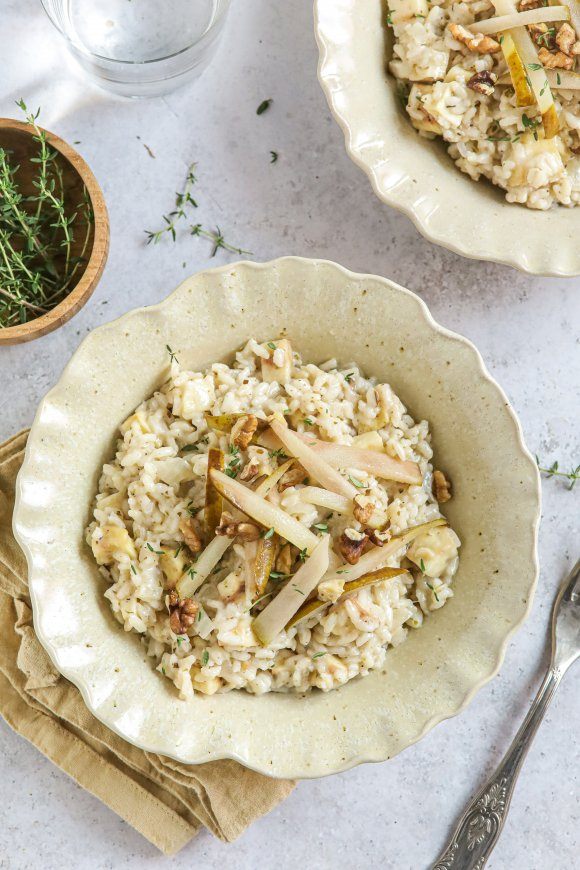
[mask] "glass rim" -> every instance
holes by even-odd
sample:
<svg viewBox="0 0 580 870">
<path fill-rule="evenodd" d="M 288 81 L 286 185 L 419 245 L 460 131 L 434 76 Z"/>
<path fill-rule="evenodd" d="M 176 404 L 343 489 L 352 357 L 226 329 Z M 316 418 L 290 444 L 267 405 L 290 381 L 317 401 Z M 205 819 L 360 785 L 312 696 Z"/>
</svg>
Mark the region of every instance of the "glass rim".
<svg viewBox="0 0 580 870">
<path fill-rule="evenodd" d="M 215 25 L 219 23 L 230 7 L 231 0 L 217 0 L 222 4 L 222 8 L 199 39 L 170 54 L 157 58 L 139 61 L 116 59 L 87 50 L 83 44 L 72 39 L 54 19 L 47 6 L 48 0 L 40 0 L 41 4 L 51 23 L 62 37 L 72 46 L 88 58 L 94 58 L 109 64 L 135 68 L 152 66 L 178 57 L 196 46 L 201 45 L 212 32 Z"/>
</svg>

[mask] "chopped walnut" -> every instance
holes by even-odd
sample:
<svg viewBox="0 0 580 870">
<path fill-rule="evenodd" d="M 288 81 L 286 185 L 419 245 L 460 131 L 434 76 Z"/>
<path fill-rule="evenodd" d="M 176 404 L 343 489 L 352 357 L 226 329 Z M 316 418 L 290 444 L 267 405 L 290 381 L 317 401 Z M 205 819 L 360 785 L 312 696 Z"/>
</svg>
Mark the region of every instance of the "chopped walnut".
<svg viewBox="0 0 580 870">
<path fill-rule="evenodd" d="M 247 542 L 257 540 L 260 536 L 260 528 L 255 524 L 250 522 L 236 521 L 230 513 L 224 511 L 221 516 L 219 525 L 216 529 L 216 534 L 232 538 L 237 537 L 240 541 Z"/>
<path fill-rule="evenodd" d="M 278 484 L 278 491 L 282 492 L 288 488 L 303 482 L 307 478 L 307 473 L 303 467 L 299 465 L 297 465 L 288 469 L 281 478 Z"/>
<path fill-rule="evenodd" d="M 192 553 L 197 553 L 201 551 L 203 547 L 203 543 L 199 531 L 196 527 L 194 520 L 190 517 L 182 517 L 179 522 L 179 528 L 183 535 L 186 545 Z"/>
<path fill-rule="evenodd" d="M 565 55 L 572 55 L 572 50 L 576 42 L 576 33 L 573 27 L 567 23 L 563 23 L 556 34 L 555 40 L 558 47 Z"/>
<path fill-rule="evenodd" d="M 487 71 L 481 71 L 474 74 L 467 82 L 467 87 L 476 92 L 489 96 L 494 93 L 494 87 L 497 80 L 497 76 L 495 73 Z"/>
<path fill-rule="evenodd" d="M 353 506 L 353 513 L 356 520 L 363 525 L 367 523 L 373 514 L 374 504 L 370 497 L 358 494 L 360 495 L 355 496 Z"/>
<path fill-rule="evenodd" d="M 549 52 L 546 48 L 541 48 L 538 53 L 539 60 L 546 69 L 554 69 L 558 68 L 568 70 L 572 69 L 574 65 L 574 58 L 567 55 L 560 51 L 553 53 Z"/>
<path fill-rule="evenodd" d="M 454 39 L 466 45 L 469 50 L 477 53 L 484 54 L 490 53 L 491 54 L 499 52 L 501 48 L 500 44 L 495 40 L 489 36 L 478 33 L 474 34 L 462 25 L 451 23 L 449 29 Z"/>
<path fill-rule="evenodd" d="M 258 473 L 260 465 L 260 461 L 258 457 L 253 457 L 244 467 L 240 475 L 239 474 L 239 479 L 245 481 L 252 480 Z"/>
<path fill-rule="evenodd" d="M 350 564 L 356 564 L 361 556 L 368 539 L 366 532 L 360 532 L 351 528 L 347 528 L 340 537 L 338 543 L 339 549 L 346 561 Z"/>
<path fill-rule="evenodd" d="M 388 520 L 387 515 L 383 509 L 377 506 L 371 497 L 359 493 L 354 499 L 353 512 L 355 519 L 363 525 L 367 525 L 376 529 L 380 529 L 384 527 Z"/>
<path fill-rule="evenodd" d="M 538 48 L 543 47 L 551 51 L 557 48 L 555 37 L 556 29 L 554 25 L 549 26 L 544 23 L 529 25 L 529 31 L 532 39 Z"/>
<path fill-rule="evenodd" d="M 365 530 L 369 538 L 370 542 L 376 546 L 381 547 L 390 540 L 391 536 L 391 532 L 389 531 L 379 532 L 378 530 L 369 528 Z"/>
<path fill-rule="evenodd" d="M 288 542 L 281 547 L 276 559 L 275 566 L 277 571 L 284 574 L 289 574 L 291 571 L 294 558 L 292 550 L 292 547 Z"/>
<path fill-rule="evenodd" d="M 200 608 L 198 602 L 191 598 L 187 598 L 180 600 L 176 591 L 170 591 L 167 601 L 170 617 L 170 627 L 172 632 L 177 635 L 186 633 L 188 628 L 194 624 L 197 614 Z"/>
<path fill-rule="evenodd" d="M 545 0 L 521 0 L 519 7 L 519 11 L 525 11 L 543 7 L 545 4 Z"/>
<path fill-rule="evenodd" d="M 432 487 L 433 495 L 440 504 L 448 501 L 452 498 L 451 486 L 450 482 L 440 470 L 435 470 L 433 474 L 433 480 Z"/>
<path fill-rule="evenodd" d="M 241 417 L 235 422 L 231 430 L 230 438 L 231 444 L 241 449 L 246 449 L 249 445 L 258 426 L 258 421 L 255 415 L 249 414 Z"/>
</svg>

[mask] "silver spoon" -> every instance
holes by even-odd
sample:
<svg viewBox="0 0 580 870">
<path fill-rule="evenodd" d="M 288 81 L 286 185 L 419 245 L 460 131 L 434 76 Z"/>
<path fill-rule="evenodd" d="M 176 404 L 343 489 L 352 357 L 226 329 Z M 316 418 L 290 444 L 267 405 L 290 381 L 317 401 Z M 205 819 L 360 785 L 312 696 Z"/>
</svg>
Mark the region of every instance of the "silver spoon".
<svg viewBox="0 0 580 870">
<path fill-rule="evenodd" d="M 551 664 L 527 716 L 497 769 L 471 801 L 462 816 L 446 848 L 431 870 L 483 870 L 503 828 L 518 775 L 528 750 L 553 696 L 567 670 L 580 655 L 580 559 L 560 588 L 554 606 L 552 618 L 552 651 Z"/>
</svg>

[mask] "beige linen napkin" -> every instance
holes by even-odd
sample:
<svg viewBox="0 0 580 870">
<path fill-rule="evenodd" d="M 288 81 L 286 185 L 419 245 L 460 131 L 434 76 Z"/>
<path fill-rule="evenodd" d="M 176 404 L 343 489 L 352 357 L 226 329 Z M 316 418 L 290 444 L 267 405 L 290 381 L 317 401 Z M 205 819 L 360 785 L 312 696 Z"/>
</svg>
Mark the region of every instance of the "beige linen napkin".
<svg viewBox="0 0 580 870">
<path fill-rule="evenodd" d="M 204 826 L 222 840 L 233 841 L 253 821 L 269 811 L 291 792 L 294 782 L 269 779 L 228 760 L 189 766 L 138 749 L 120 738 L 95 719 L 85 706 L 79 691 L 57 672 L 34 632 L 24 557 L 14 539 L 11 528 L 16 476 L 23 461 L 27 432 L 22 432 L 0 446 L 0 713 L 12 728 L 27 739 L 78 783 L 101 800 L 166 854 L 176 853 Z"/>
</svg>

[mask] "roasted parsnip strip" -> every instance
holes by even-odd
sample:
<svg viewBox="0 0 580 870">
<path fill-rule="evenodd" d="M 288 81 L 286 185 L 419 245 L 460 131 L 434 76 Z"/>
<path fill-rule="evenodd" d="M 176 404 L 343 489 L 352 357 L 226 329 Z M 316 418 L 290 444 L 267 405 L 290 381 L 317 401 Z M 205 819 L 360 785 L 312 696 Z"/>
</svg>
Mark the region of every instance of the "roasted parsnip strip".
<svg viewBox="0 0 580 870">
<path fill-rule="evenodd" d="M 542 119 L 545 138 L 553 138 L 559 132 L 559 120 L 554 104 L 553 96 L 544 70 L 539 60 L 537 49 L 526 27 L 520 26 L 504 32 L 512 38 L 515 48 L 525 68 L 526 75 L 536 100 Z M 509 15 L 517 12 L 515 0 L 492 0 L 498 15 Z M 502 50 L 505 45 L 505 35 L 502 43 Z"/>
<path fill-rule="evenodd" d="M 269 645 L 284 628 L 309 595 L 313 591 L 328 568 L 329 560 L 329 535 L 324 535 L 321 539 L 317 539 L 317 545 L 311 555 L 296 573 L 288 581 L 278 594 L 253 621 L 252 628 L 257 639 L 264 646 Z"/>
<path fill-rule="evenodd" d="M 208 467 L 206 480 L 205 497 L 204 520 L 205 530 L 208 542 L 214 537 L 216 528 L 219 524 L 223 508 L 223 501 L 220 495 L 214 486 L 209 473 L 211 469 L 215 469 L 223 471 L 225 464 L 224 454 L 220 449 L 212 447 L 208 452 Z"/>
<path fill-rule="evenodd" d="M 181 599 L 192 596 L 200 587 L 219 562 L 222 557 L 234 539 L 223 536 L 215 536 L 199 556 L 195 563 L 183 574 L 177 583 L 176 588 L 180 598 Z"/>
<path fill-rule="evenodd" d="M 376 584 L 376 583 L 402 575 L 409 575 L 409 572 L 403 568 L 391 568 L 386 567 L 370 572 L 355 580 L 345 583 L 342 595 L 336 602 L 322 601 L 316 598 L 304 604 L 287 623 L 285 628 L 288 629 L 304 619 L 311 616 L 316 613 L 343 600 L 349 594 L 355 592 L 364 587 Z"/>
<path fill-rule="evenodd" d="M 351 514 L 353 510 L 353 500 L 349 498 L 319 487 L 307 486 L 300 490 L 299 495 L 302 501 L 322 507 L 341 514 Z"/>
<path fill-rule="evenodd" d="M 413 462 L 400 460 L 374 450 L 319 440 L 309 435 L 299 435 L 295 433 L 333 468 L 356 468 L 381 478 L 398 482 L 418 485 L 422 484 L 422 476 L 418 465 Z"/>
<path fill-rule="evenodd" d="M 336 570 L 324 577 L 322 583 L 328 585 L 334 584 L 335 587 L 343 585 L 348 581 L 356 580 L 368 573 L 383 568 L 392 556 L 402 548 L 406 546 L 419 535 L 433 528 L 448 524 L 444 517 L 412 527 L 401 534 L 392 538 L 382 547 L 375 547 L 363 555 L 355 565 L 345 563 Z M 340 596 L 337 595 L 334 600 Z"/>
<path fill-rule="evenodd" d="M 343 477 L 320 455 L 295 432 L 289 428 L 284 420 L 280 418 L 274 418 L 271 422 L 271 428 L 283 443 L 286 451 L 296 458 L 311 476 L 315 480 L 325 488 L 351 499 L 357 494 L 357 489 Z"/>
<path fill-rule="evenodd" d="M 262 595 L 265 591 L 269 579 L 270 573 L 273 567 L 278 547 L 278 540 L 277 535 L 273 534 L 267 537 L 263 537 L 258 541 L 256 557 L 254 565 L 254 587 L 256 596 Z"/>
<path fill-rule="evenodd" d="M 470 25 L 465 25 L 472 33 L 493 34 L 520 26 L 527 26 L 538 23 L 570 20 L 570 11 L 567 6 L 560 5 L 556 6 L 549 6 L 502 15 L 495 16 L 481 21 L 477 21 Z"/>
<path fill-rule="evenodd" d="M 223 497 L 241 511 L 256 521 L 266 529 L 274 528 L 275 532 L 284 539 L 294 544 L 301 550 L 305 550 L 309 554 L 317 546 L 318 540 L 317 536 L 310 532 L 303 524 L 287 513 L 237 481 L 228 477 L 222 472 L 212 469 L 210 473 L 217 489 Z"/>
</svg>

